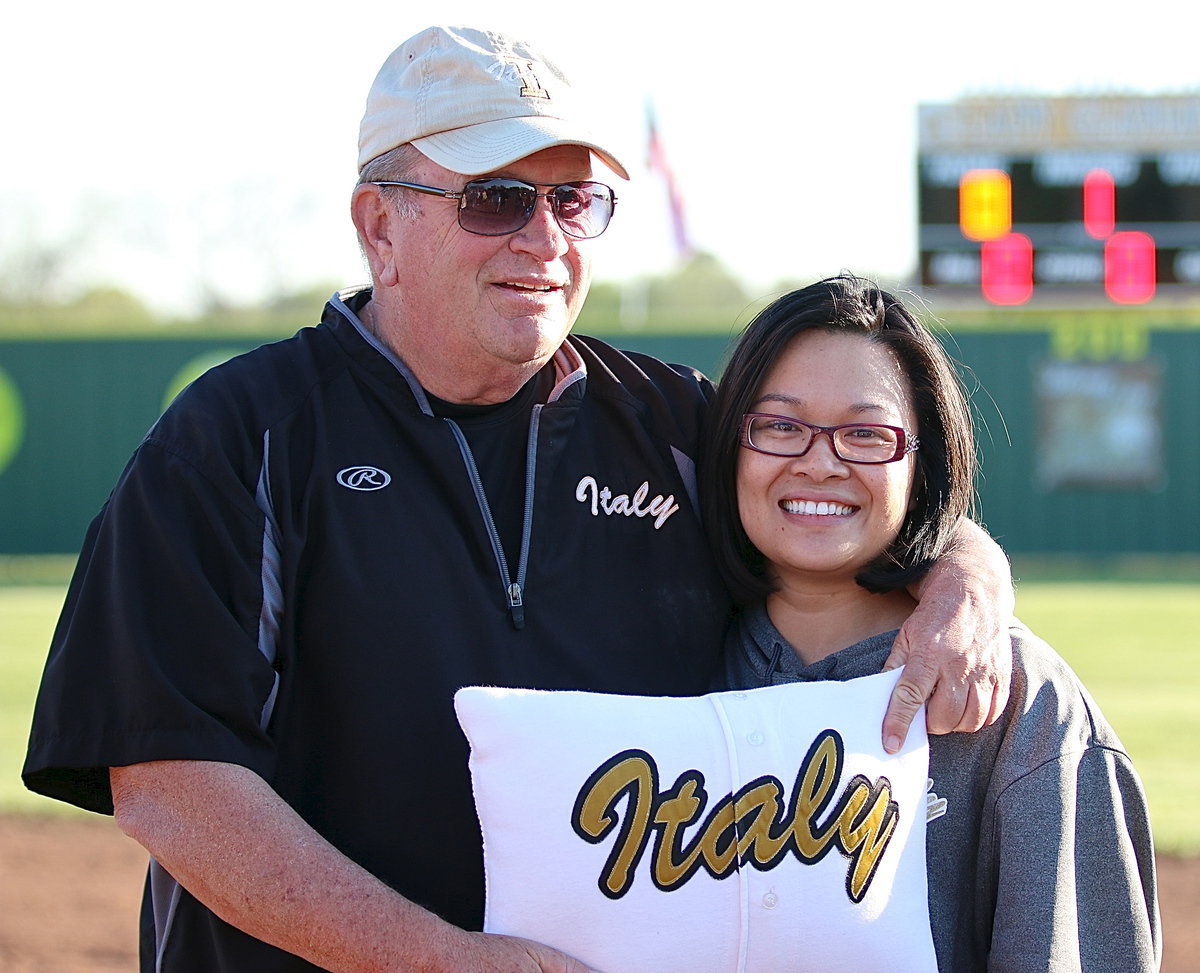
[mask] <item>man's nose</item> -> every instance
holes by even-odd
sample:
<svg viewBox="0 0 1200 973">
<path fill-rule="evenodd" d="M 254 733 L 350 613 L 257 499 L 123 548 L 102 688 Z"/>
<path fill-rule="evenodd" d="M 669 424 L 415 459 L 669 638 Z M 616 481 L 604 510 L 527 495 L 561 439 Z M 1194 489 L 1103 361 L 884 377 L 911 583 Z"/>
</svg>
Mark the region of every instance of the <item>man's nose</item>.
<svg viewBox="0 0 1200 973">
<path fill-rule="evenodd" d="M 516 249 L 533 253 L 545 261 L 564 255 L 569 246 L 568 238 L 558 222 L 550 199 L 544 195 L 539 195 L 535 203 L 535 210 L 525 227 L 513 234 L 512 246 Z"/>
</svg>

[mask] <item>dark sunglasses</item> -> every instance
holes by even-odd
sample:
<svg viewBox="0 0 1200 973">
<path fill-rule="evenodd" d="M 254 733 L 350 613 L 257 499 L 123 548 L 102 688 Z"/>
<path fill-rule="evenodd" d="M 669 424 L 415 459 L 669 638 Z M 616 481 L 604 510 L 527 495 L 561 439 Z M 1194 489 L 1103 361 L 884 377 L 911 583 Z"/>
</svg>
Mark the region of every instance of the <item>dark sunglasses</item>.
<svg viewBox="0 0 1200 973">
<path fill-rule="evenodd" d="M 617 198 L 612 189 L 603 183 L 586 181 L 547 186 L 549 192 L 539 192 L 538 186 L 510 178 L 493 177 L 470 180 L 460 192 L 401 181 L 374 181 L 372 185 L 401 187 L 427 194 L 458 200 L 458 223 L 465 231 L 486 236 L 498 236 L 518 232 L 532 220 L 538 198 L 549 200 L 554 217 L 565 234 L 576 239 L 594 238 L 603 233 L 611 220 Z"/>
</svg>

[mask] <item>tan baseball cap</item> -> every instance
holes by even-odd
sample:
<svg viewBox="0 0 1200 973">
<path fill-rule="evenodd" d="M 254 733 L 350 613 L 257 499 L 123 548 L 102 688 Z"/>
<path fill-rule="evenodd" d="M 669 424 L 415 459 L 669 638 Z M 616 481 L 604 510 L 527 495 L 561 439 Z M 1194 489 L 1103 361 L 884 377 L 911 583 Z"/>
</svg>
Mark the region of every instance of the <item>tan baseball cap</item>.
<svg viewBox="0 0 1200 973">
<path fill-rule="evenodd" d="M 358 163 L 360 172 L 369 161 L 402 144 L 411 143 L 435 163 L 466 176 L 491 172 L 538 151 L 557 145 L 578 145 L 589 149 L 620 177 L 628 179 L 628 172 L 614 154 L 601 146 L 582 117 L 583 110 L 563 73 L 531 46 L 498 33 L 470 28 L 437 26 L 425 30 L 406 41 L 387 58 L 371 87 L 360 129 Z"/>
</svg>

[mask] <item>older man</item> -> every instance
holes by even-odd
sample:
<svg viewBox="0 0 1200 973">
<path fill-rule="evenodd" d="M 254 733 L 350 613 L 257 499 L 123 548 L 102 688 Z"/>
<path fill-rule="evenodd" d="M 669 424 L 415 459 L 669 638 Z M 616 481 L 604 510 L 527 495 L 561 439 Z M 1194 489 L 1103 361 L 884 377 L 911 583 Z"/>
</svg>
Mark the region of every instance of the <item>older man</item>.
<svg viewBox="0 0 1200 973">
<path fill-rule="evenodd" d="M 693 506 L 695 445 L 711 387 L 698 373 L 568 334 L 589 288 L 592 240 L 608 226 L 617 198 L 592 168 L 595 157 L 623 179 L 623 165 L 586 130 L 559 71 L 528 46 L 479 30 L 430 28 L 388 58 L 368 98 L 352 209 L 373 286 L 333 297 L 319 326 L 230 362 L 196 381 L 149 432 L 89 532 L 47 666 L 24 775 L 33 789 L 115 817 L 153 856 L 143 916 L 144 971 L 429 970 L 582 971 L 577 962 L 537 944 L 479 933 L 483 892 L 481 844 L 452 692 L 471 683 L 684 696 L 706 690 L 728 609 Z M 929 717 L 934 729 L 974 728 L 1000 711 L 1007 659 L 992 648 L 1010 606 L 1003 555 L 968 525 L 959 559 L 937 570 L 894 662 L 912 656 L 883 732 L 898 738 L 937 682 Z"/>
</svg>

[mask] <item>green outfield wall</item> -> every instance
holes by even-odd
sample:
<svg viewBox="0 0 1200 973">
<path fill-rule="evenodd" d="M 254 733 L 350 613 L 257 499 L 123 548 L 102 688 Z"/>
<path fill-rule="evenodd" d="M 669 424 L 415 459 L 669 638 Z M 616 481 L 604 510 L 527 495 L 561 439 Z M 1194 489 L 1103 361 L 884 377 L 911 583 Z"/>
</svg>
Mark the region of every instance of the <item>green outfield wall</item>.
<svg viewBox="0 0 1200 973">
<path fill-rule="evenodd" d="M 943 338 L 953 356 L 966 366 L 977 412 L 984 476 L 980 484 L 982 520 L 1011 553 L 1115 554 L 1130 553 L 1200 553 L 1200 330 L 1170 324 L 1115 323 L 1093 317 L 1074 321 L 1058 317 L 1053 324 L 1025 321 L 1019 326 L 977 328 L 953 327 Z M 73 553 L 133 450 L 175 392 L 207 367 L 255 345 L 254 339 L 0 340 L 0 554 Z M 620 336 L 613 343 L 719 374 L 728 336 Z"/>
</svg>

